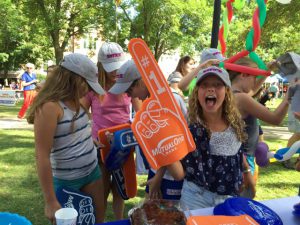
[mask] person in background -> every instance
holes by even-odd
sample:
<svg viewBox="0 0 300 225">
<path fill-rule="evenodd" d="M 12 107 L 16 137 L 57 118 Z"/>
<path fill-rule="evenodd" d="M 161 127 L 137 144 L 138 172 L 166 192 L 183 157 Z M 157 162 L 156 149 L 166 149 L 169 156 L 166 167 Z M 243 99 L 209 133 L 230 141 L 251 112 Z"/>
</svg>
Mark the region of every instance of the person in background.
<svg viewBox="0 0 300 225">
<path fill-rule="evenodd" d="M 277 98 L 279 89 L 276 83 L 272 83 L 270 87 L 269 88 L 269 92 L 272 94 L 271 103 L 273 106 L 276 98 Z"/>
<path fill-rule="evenodd" d="M 300 100 L 299 102 L 300 96 L 300 79 L 298 78 L 294 78 L 291 83 L 288 92 L 288 99 L 290 103 L 290 106 L 288 112 L 288 129 L 292 134 L 292 135 L 289 139 L 287 145 L 287 147 L 291 147 L 295 142 L 300 140 L 300 121 L 296 118 L 297 114 L 300 110 Z M 286 168 L 293 169 L 295 168 L 295 163 L 290 159 L 291 160 L 284 161 L 283 164 Z"/>
<path fill-rule="evenodd" d="M 178 84 L 182 78 L 191 72 L 194 68 L 195 61 L 189 56 L 185 56 L 181 58 L 180 59 L 176 67 L 175 71 L 171 73 L 168 77 L 167 81 L 168 81 L 170 87 L 172 88 L 182 96 L 184 96 L 180 88 L 179 90 Z"/>
<path fill-rule="evenodd" d="M 14 81 L 13 80 L 10 84 L 10 90 L 18 90 L 19 89 L 17 83 Z"/>
<path fill-rule="evenodd" d="M 22 106 L 19 112 L 17 117 L 20 119 L 23 119 L 28 108 L 31 105 L 36 94 L 35 88 L 38 81 L 36 75 L 33 71 L 34 71 L 34 66 L 32 63 L 28 63 L 24 66 L 26 66 L 26 71 L 22 74 L 21 79 L 22 80 L 21 84 L 23 88 L 24 101 Z"/>
<path fill-rule="evenodd" d="M 97 150 L 92 138 L 89 123 L 89 118 L 85 109 L 80 105 L 80 98 L 87 94 L 91 90 L 100 95 L 105 93 L 98 82 L 96 65 L 86 56 L 78 53 L 75 53 L 65 56 L 58 66 L 52 71 L 52 75 L 47 77 L 45 84 L 36 97 L 29 111 L 27 121 L 34 125 L 37 171 L 45 202 L 45 216 L 55 225 L 55 212 L 62 207 L 58 201 L 55 192 L 60 187 L 68 187 L 77 191 L 80 191 L 92 197 L 95 209 L 96 223 L 102 223 L 104 220 L 103 213 L 104 209 L 103 190 L 103 183 L 97 157 Z"/>
<path fill-rule="evenodd" d="M 257 80 L 256 76 L 245 73 L 234 71 L 229 71 L 230 78 L 232 83 L 232 91 L 233 91 L 236 103 L 242 117 L 246 124 L 246 132 L 248 137 L 244 146 L 244 154 L 246 155 L 248 164 L 249 164 L 251 170 L 250 174 L 254 175 L 255 171 L 255 151 L 256 151 L 259 138 L 259 126 L 256 119 L 275 125 L 279 125 L 284 118 L 287 112 L 289 103 L 288 105 L 287 97 L 285 97 L 279 106 L 274 110 L 276 111 L 271 111 L 263 105 L 258 102 L 253 98 L 253 94 L 255 94 L 261 85 L 263 79 Z M 235 62 L 235 64 L 255 68 L 258 66 L 248 57 L 243 57 Z M 255 198 L 256 188 L 251 185 L 245 184 L 246 186 L 245 190 L 249 190 L 244 196 L 251 198 Z M 273 65 L 269 64 L 269 68 Z"/>
<path fill-rule="evenodd" d="M 196 79 L 195 78 L 201 69 L 208 67 L 212 65 L 216 65 L 218 64 L 225 59 L 219 50 L 214 48 L 207 48 L 202 51 L 201 56 L 200 64 L 194 69 L 192 71 L 182 78 L 178 84 L 178 88 L 182 90 L 184 93 L 188 93 L 191 94 L 192 87 L 195 86 Z"/>
<path fill-rule="evenodd" d="M 85 97 L 81 99 L 81 103 L 87 110 L 91 109 L 92 123 L 92 136 L 95 142 L 101 150 L 102 145 L 98 140 L 98 132 L 99 130 L 126 123 L 130 121 L 132 106 L 135 111 L 137 111 L 142 103 L 138 99 L 129 97 L 125 94 L 113 94 L 108 92 L 104 95 L 99 97 L 100 96 L 93 92 L 89 92 Z M 124 75 L 117 73 L 118 69 L 126 62 L 126 57 L 122 48 L 119 44 L 112 42 L 104 42 L 99 50 L 98 57 L 98 80 L 102 87 L 107 91 L 115 84 L 117 78 Z M 124 201 L 117 189 L 117 185 L 112 178 L 111 172 L 106 169 L 106 168 L 101 159 L 98 160 L 103 173 L 104 187 L 104 204 L 105 208 L 103 213 L 105 213 L 107 206 L 107 199 L 111 190 L 113 197 L 112 205 L 115 218 L 117 220 L 123 219 L 124 207 Z"/>
</svg>

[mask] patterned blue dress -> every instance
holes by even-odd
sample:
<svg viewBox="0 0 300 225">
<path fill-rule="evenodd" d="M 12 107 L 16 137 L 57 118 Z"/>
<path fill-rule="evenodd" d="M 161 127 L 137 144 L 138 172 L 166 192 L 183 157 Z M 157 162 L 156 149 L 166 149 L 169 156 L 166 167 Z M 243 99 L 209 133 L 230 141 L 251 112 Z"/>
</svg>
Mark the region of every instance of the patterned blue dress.
<svg viewBox="0 0 300 225">
<path fill-rule="evenodd" d="M 196 146 L 196 150 L 188 154 L 182 161 L 186 174 L 185 180 L 192 182 L 198 186 L 202 187 L 211 192 L 221 195 L 239 196 L 239 189 L 242 183 L 242 167 L 243 157 L 242 144 L 238 139 L 232 127 L 230 125 L 224 132 L 212 132 L 210 139 L 206 129 L 199 123 L 189 125 L 190 130 L 194 138 Z"/>
</svg>

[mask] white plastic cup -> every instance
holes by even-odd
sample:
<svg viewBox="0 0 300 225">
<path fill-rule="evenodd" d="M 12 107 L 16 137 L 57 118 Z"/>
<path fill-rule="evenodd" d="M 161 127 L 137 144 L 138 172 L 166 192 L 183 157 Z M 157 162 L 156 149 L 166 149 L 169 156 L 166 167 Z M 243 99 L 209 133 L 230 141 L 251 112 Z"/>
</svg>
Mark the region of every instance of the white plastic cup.
<svg viewBox="0 0 300 225">
<path fill-rule="evenodd" d="M 78 213 L 74 208 L 61 208 L 55 212 L 56 224 L 57 225 L 76 225 L 76 224 Z"/>
</svg>

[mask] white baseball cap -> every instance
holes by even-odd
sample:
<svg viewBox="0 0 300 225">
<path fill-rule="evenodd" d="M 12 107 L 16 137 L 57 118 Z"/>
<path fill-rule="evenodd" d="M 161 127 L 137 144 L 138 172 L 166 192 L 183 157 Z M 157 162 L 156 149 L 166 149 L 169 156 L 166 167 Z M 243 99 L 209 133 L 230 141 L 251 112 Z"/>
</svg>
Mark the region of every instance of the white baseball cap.
<svg viewBox="0 0 300 225">
<path fill-rule="evenodd" d="M 98 55 L 98 62 L 101 62 L 105 71 L 107 72 L 111 72 L 115 70 L 117 70 L 125 63 L 126 59 L 125 53 L 124 52 L 122 48 L 119 44 L 112 42 L 104 42 L 99 50 Z"/>
<path fill-rule="evenodd" d="M 28 63 L 24 66 L 27 68 L 30 68 L 34 69 L 34 64 L 30 63 Z"/>
<path fill-rule="evenodd" d="M 80 76 L 84 78 L 91 88 L 97 93 L 101 95 L 105 94 L 105 92 L 98 82 L 98 70 L 96 65 L 85 55 L 77 53 L 71 53 L 73 54 L 66 55 L 60 63 L 60 66 L 75 73 Z"/>
<path fill-rule="evenodd" d="M 117 72 L 117 77 L 116 82 L 111 88 L 108 92 L 115 94 L 120 94 L 126 92 L 133 82 L 138 79 L 141 79 L 141 76 L 133 60 L 128 60 L 127 62 L 123 64 L 119 70 Z"/>
<path fill-rule="evenodd" d="M 228 72 L 225 69 L 214 66 L 211 66 L 204 69 L 200 70 L 196 78 L 196 82 L 197 84 L 203 80 L 205 78 L 210 75 L 214 75 L 218 77 L 224 82 L 226 86 L 231 87 L 231 84 Z"/>
<path fill-rule="evenodd" d="M 202 63 L 210 59 L 217 59 L 221 61 L 225 60 L 225 58 L 219 50 L 214 48 L 207 48 L 202 51 L 201 56 L 200 63 Z"/>
</svg>

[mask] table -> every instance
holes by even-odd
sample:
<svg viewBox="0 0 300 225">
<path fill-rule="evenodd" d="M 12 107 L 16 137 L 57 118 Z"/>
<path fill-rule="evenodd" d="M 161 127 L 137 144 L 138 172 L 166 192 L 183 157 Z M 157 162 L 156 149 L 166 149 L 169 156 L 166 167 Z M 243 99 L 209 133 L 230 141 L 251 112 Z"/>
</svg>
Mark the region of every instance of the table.
<svg viewBox="0 0 300 225">
<path fill-rule="evenodd" d="M 300 197 L 298 196 L 293 196 L 295 197 L 291 197 L 276 199 L 261 201 L 261 203 L 262 203 L 270 208 L 278 214 L 282 221 L 284 225 L 300 225 L 300 218 L 295 217 L 292 213 L 293 209 L 293 205 L 300 202 Z M 213 215 L 213 207 L 209 208 L 206 208 L 188 211 L 185 212 L 187 219 L 189 216 L 206 215 Z"/>
<path fill-rule="evenodd" d="M 300 218 L 293 216 L 292 212 L 293 210 L 293 205 L 300 202 L 300 197 L 298 196 L 293 196 L 295 197 L 291 197 L 276 199 L 261 201 L 261 203 L 262 203 L 270 208 L 278 214 L 282 221 L 284 225 L 300 225 Z M 204 215 L 213 215 L 213 207 L 209 208 L 206 208 L 188 211 L 184 211 L 187 218 L 190 216 Z M 128 225 L 130 224 L 129 220 L 124 220 L 120 221 L 110 222 L 102 224 L 103 225 Z"/>
</svg>

